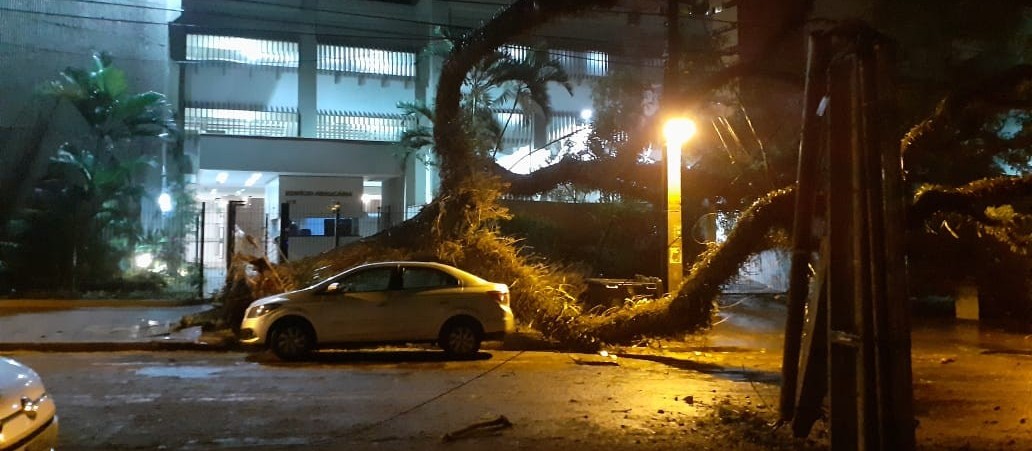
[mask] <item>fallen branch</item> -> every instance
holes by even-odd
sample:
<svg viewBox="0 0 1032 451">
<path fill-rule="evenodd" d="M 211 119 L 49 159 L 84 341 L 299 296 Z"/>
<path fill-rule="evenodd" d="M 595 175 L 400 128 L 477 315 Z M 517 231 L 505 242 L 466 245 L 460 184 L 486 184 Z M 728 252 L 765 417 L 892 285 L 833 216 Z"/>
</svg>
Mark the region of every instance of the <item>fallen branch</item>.
<svg viewBox="0 0 1032 451">
<path fill-rule="evenodd" d="M 475 432 L 495 432 L 504 429 L 512 428 L 513 424 L 503 415 L 499 415 L 496 419 L 475 423 L 455 431 L 447 433 L 442 437 L 442 442 L 449 442 L 470 436 Z"/>
</svg>

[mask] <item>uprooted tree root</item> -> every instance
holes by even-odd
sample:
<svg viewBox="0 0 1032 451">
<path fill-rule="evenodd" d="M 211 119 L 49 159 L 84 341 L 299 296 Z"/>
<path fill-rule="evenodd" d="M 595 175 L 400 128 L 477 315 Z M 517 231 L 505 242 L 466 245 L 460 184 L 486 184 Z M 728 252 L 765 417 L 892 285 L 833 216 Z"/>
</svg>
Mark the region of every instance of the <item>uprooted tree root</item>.
<svg viewBox="0 0 1032 451">
<path fill-rule="evenodd" d="M 583 313 L 576 296 L 584 290 L 583 272 L 573 267 L 556 267 L 522 251 L 517 240 L 498 234 L 494 224 L 509 217 L 507 211 L 491 200 L 495 187 L 490 180 L 482 180 L 479 189 L 470 189 L 458 195 L 437 200 L 412 220 L 375 236 L 319 255 L 270 268 L 248 283 L 235 283 L 229 293 L 239 297 L 244 288 L 251 289 L 250 298 L 305 286 L 348 268 L 366 262 L 393 260 L 427 260 L 444 262 L 467 270 L 490 280 L 507 283 L 512 293 L 512 306 L 518 322 L 532 327 L 569 349 L 592 351 L 605 344 L 628 344 L 645 337 L 662 337 L 692 332 L 709 326 L 721 286 L 736 275 L 739 267 L 749 256 L 767 247 L 769 231 L 785 227 L 790 221 L 793 193 L 791 189 L 775 191 L 758 201 L 743 214 L 726 242 L 710 246 L 695 263 L 675 296 L 667 296 L 652 302 L 616 308 L 599 314 Z M 272 272 L 285 283 L 281 286 L 267 283 Z M 451 209 L 459 209 L 460 214 L 446 214 Z"/>
</svg>

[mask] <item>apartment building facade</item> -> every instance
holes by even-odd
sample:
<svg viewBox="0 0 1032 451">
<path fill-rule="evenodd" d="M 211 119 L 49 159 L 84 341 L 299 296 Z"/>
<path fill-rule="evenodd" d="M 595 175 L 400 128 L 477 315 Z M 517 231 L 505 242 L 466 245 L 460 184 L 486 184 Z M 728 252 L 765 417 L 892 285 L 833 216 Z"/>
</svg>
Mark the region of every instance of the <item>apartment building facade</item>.
<svg viewBox="0 0 1032 451">
<path fill-rule="evenodd" d="M 315 254 L 374 233 L 411 216 L 434 197 L 437 182 L 431 154 L 426 150 L 413 154 L 397 145 L 398 135 L 416 123 L 397 107 L 400 102 L 432 104 L 442 56 L 430 50 L 443 43 L 442 35 L 477 28 L 511 2 L 504 0 L 137 0 L 70 1 L 0 0 L 4 27 L 0 27 L 0 55 L 28 71 L 5 70 L 4 105 L 0 106 L 0 130 L 7 134 L 18 127 L 14 105 L 32 104 L 31 90 L 67 66 L 87 66 L 90 51 L 108 51 L 131 78 L 132 90 L 164 92 L 176 107 L 184 135 L 184 148 L 196 171 L 187 178 L 204 212 L 201 231 L 185 253 L 203 264 L 214 288 L 233 252 L 297 258 Z M 503 165 L 524 172 L 532 171 L 588 133 L 592 111 L 593 83 L 615 70 L 637 71 L 660 82 L 665 47 L 664 0 L 629 0 L 610 10 L 558 20 L 513 42 L 504 49 L 518 59 L 534 49 L 544 50 L 569 73 L 574 93 L 552 85 L 551 102 L 554 113 L 549 121 L 517 109 L 496 112 L 509 125 L 498 156 Z M 692 22 L 702 33 L 716 26 L 733 35 L 733 8 L 713 9 L 722 19 Z M 156 200 L 163 187 L 156 169 L 143 214 L 149 218 L 161 215 Z M 251 237 L 242 244 L 236 237 L 241 234 Z M 534 151 L 550 143 L 548 151 Z"/>
</svg>

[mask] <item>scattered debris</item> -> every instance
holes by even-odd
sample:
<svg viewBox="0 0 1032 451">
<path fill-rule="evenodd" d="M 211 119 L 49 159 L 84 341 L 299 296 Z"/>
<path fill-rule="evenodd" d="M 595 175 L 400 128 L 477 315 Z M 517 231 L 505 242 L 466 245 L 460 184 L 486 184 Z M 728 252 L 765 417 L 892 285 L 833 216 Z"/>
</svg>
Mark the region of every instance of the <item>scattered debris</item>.
<svg viewBox="0 0 1032 451">
<path fill-rule="evenodd" d="M 945 364 L 954 363 L 956 359 L 952 358 L 943 358 L 940 360 L 940 364 Z"/>
<path fill-rule="evenodd" d="M 596 361 L 598 360 L 584 360 L 571 357 L 571 359 L 574 363 L 579 365 L 594 366 L 620 366 L 616 361 L 612 360 Z"/>
<path fill-rule="evenodd" d="M 495 432 L 504 429 L 510 428 L 514 425 L 503 415 L 499 415 L 496 419 L 475 423 L 461 429 L 447 433 L 442 438 L 442 442 L 449 442 L 469 436 L 477 432 Z"/>
<path fill-rule="evenodd" d="M 694 405 L 694 397 L 690 395 L 684 397 L 683 400 L 686 404 L 693 405 Z"/>
</svg>

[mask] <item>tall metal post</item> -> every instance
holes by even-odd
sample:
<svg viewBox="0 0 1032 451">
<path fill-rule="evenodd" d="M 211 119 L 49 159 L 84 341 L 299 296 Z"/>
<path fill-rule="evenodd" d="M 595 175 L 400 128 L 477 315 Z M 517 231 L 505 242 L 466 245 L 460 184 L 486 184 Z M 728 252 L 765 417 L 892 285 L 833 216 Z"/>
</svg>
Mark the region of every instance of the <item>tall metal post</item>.
<svg viewBox="0 0 1032 451">
<path fill-rule="evenodd" d="M 682 230 L 681 195 L 681 151 L 682 141 L 668 143 L 667 150 L 667 236 L 666 241 L 668 245 L 667 260 L 668 278 L 668 291 L 672 293 L 679 289 L 683 276 L 683 253 Z"/>
<path fill-rule="evenodd" d="M 793 420 L 793 431 L 800 436 L 806 435 L 822 411 L 822 400 L 827 390 L 831 448 L 837 450 L 912 450 L 914 446 L 909 313 L 906 299 L 904 250 L 904 192 L 898 138 L 893 136 L 894 98 L 894 44 L 870 29 L 842 26 L 812 40 L 811 64 L 821 58 L 829 62 L 825 75 L 826 96 L 818 103 L 825 120 L 810 123 L 810 114 L 819 93 L 810 90 L 815 73 L 809 73 L 804 142 L 812 142 L 814 130 L 810 125 L 818 125 L 826 140 L 817 159 L 828 167 L 820 170 L 824 196 L 823 211 L 805 211 L 814 198 L 813 189 L 805 187 L 804 175 L 814 176 L 814 162 L 801 158 L 795 238 L 791 302 L 783 372 L 786 387 L 782 392 L 782 418 Z M 799 303 L 806 289 L 805 278 L 799 278 L 809 258 L 802 252 L 810 250 L 808 233 L 813 223 L 820 223 L 826 234 L 819 253 L 817 277 L 810 287 L 824 294 L 810 294 L 805 305 L 808 321 L 801 321 Z M 826 362 L 817 355 L 826 351 Z"/>
<path fill-rule="evenodd" d="M 666 206 L 667 216 L 666 238 L 667 248 L 667 290 L 672 293 L 679 289 L 683 276 L 682 218 L 681 209 L 681 177 L 682 163 L 681 152 L 683 145 L 696 133 L 696 126 L 693 121 L 683 118 L 671 118 L 665 125 L 663 131 L 667 143 L 666 150 L 666 160 L 667 202 Z"/>
<path fill-rule="evenodd" d="M 335 202 L 332 208 L 334 212 L 335 216 L 334 223 L 334 248 L 339 247 L 340 235 L 340 212 L 341 206 L 339 202 Z"/>
<path fill-rule="evenodd" d="M 292 230 L 291 224 L 290 203 L 285 202 L 280 205 L 280 224 L 279 245 L 281 254 L 284 259 L 289 258 L 289 243 Z"/>
<path fill-rule="evenodd" d="M 206 203 L 202 201 L 199 216 L 197 217 L 196 224 L 197 229 L 196 234 L 197 238 L 196 253 L 195 260 L 198 266 L 197 270 L 198 284 L 198 299 L 204 299 L 204 284 L 205 280 L 204 269 L 204 263 L 205 217 Z"/>
</svg>

